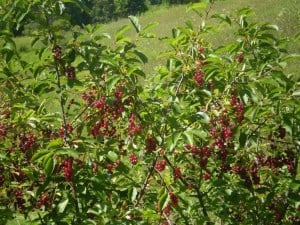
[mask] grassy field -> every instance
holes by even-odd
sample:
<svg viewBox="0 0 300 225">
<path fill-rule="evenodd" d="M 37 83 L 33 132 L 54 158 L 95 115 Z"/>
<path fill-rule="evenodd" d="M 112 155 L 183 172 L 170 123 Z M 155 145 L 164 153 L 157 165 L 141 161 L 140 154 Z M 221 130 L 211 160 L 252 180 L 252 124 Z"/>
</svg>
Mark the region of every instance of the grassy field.
<svg viewBox="0 0 300 225">
<path fill-rule="evenodd" d="M 239 9 L 245 7 L 250 7 L 254 12 L 251 19 L 255 22 L 277 24 L 279 28 L 278 36 L 283 37 L 292 37 L 297 33 L 300 27 L 300 0 L 227 0 L 223 1 L 217 1 L 214 5 L 210 13 L 211 15 L 215 13 L 225 13 L 232 16 Z M 182 5 L 180 6 L 169 6 L 153 7 L 148 11 L 138 17 L 142 26 L 154 21 L 160 23 L 152 31 L 158 36 L 152 39 L 142 40 L 137 43 L 139 47 L 149 58 L 149 62 L 143 67 L 147 73 L 153 73 L 153 72 L 157 66 L 164 62 L 164 60 L 158 58 L 159 53 L 168 49 L 168 45 L 159 39 L 170 36 L 172 28 L 177 27 L 184 26 L 186 21 L 191 20 L 195 26 L 200 24 L 201 20 L 197 14 L 191 11 L 187 11 L 187 5 Z M 219 29 L 219 31 L 209 34 L 206 38 L 215 46 L 219 46 L 229 41 L 234 41 L 233 29 L 228 26 Z M 22 52 L 22 56 L 33 61 L 37 58 L 34 53 L 35 48 L 30 48 L 30 37 L 20 37 L 16 39 L 18 47 Z M 130 23 L 128 19 L 121 19 L 119 20 L 105 25 L 102 31 L 110 34 L 113 36 L 116 31 L 123 26 Z M 300 53 L 300 42 L 291 42 L 289 46 L 289 51 L 292 53 Z M 290 66 L 289 71 L 296 72 L 300 62 L 293 62 Z M 133 29 L 127 33 L 130 37 L 135 38 L 134 30 Z M 217 24 L 215 20 L 209 17 L 207 23 Z M 70 33 L 67 33 L 63 36 L 71 37 Z"/>
</svg>

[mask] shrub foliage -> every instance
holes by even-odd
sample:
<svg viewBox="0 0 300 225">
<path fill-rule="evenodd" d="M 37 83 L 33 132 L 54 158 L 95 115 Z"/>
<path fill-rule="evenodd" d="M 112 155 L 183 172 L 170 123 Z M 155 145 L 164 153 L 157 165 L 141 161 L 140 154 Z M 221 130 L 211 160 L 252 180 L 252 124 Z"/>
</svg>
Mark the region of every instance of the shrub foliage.
<svg viewBox="0 0 300 225">
<path fill-rule="evenodd" d="M 204 38 L 204 34 L 213 30 L 201 16 L 201 26 L 187 22 L 185 27 L 172 29 L 172 36 L 164 40 L 171 50 L 162 54 L 167 60 L 166 65 L 161 65 L 154 75 L 144 73 L 141 66 L 148 59 L 136 46 L 137 41 L 154 35 L 148 33 L 155 23 L 141 26 L 135 17 L 130 17 L 131 24 L 120 28 L 112 39 L 112 45 L 104 45 L 103 40 L 111 37 L 99 31 L 100 26 L 87 25 L 70 40 L 66 41 L 60 27 L 54 25 L 57 20 L 67 20 L 65 3 L 80 5 L 80 1 L 37 0 L 37 1 L 9 1 L 10 8 L 1 5 L 0 32 L 1 53 L 0 64 L 0 98 L 0 220 L 2 225 L 23 214 L 25 222 L 32 224 L 243 224 L 299 224 L 299 169 L 300 121 L 299 82 L 285 72 L 286 63 L 297 56 L 288 54 L 285 47 L 287 40 L 280 39 L 274 34 L 278 28 L 274 25 L 248 22 L 249 9 L 240 9 L 233 18 L 216 13 L 214 17 L 234 28 L 237 41 L 223 46 L 213 46 Z M 30 63 L 17 52 L 12 32 L 14 27 L 23 25 L 29 16 L 39 25 L 30 46 L 39 44 L 38 61 Z M 196 3 L 188 9 L 198 11 L 207 6 L 206 17 L 212 6 Z M 125 32 L 133 27 L 137 33 L 136 40 L 131 40 Z"/>
</svg>

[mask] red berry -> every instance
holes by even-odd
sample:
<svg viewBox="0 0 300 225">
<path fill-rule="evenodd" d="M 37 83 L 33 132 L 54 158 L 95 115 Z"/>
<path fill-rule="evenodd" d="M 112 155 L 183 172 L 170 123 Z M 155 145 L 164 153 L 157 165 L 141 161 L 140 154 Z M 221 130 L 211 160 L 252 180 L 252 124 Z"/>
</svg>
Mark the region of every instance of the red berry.
<svg viewBox="0 0 300 225">
<path fill-rule="evenodd" d="M 132 165 L 136 165 L 138 161 L 138 156 L 137 158 L 136 154 L 132 153 L 129 155 L 129 159 Z"/>
<path fill-rule="evenodd" d="M 197 71 L 193 77 L 194 80 L 199 87 L 203 87 L 202 86 L 204 82 L 203 72 L 200 70 L 198 71 Z"/>
<path fill-rule="evenodd" d="M 177 207 L 178 203 L 178 201 L 179 201 L 177 196 L 172 192 L 169 193 L 169 194 L 172 206 L 175 207 Z"/>
<path fill-rule="evenodd" d="M 237 62 L 240 63 L 244 60 L 244 54 L 243 53 L 239 53 L 236 57 Z"/>
<path fill-rule="evenodd" d="M 63 161 L 62 162 L 63 173 L 66 181 L 71 181 L 73 176 L 73 166 L 72 168 L 73 163 L 73 159 L 74 158 L 70 157 L 69 158 Z"/>
<path fill-rule="evenodd" d="M 203 179 L 205 180 L 209 180 L 211 178 L 211 174 L 207 172 L 204 174 L 203 175 Z"/>
<path fill-rule="evenodd" d="M 180 178 L 181 174 L 181 172 L 180 167 L 176 167 L 173 172 L 174 180 L 175 180 L 179 178 Z"/>
<path fill-rule="evenodd" d="M 156 150 L 157 144 L 156 139 L 152 136 L 148 136 L 146 140 L 146 152 L 149 153 L 150 153 Z"/>
<path fill-rule="evenodd" d="M 155 169 L 159 172 L 161 172 L 165 170 L 166 164 L 166 160 L 163 160 L 156 162 Z"/>
</svg>

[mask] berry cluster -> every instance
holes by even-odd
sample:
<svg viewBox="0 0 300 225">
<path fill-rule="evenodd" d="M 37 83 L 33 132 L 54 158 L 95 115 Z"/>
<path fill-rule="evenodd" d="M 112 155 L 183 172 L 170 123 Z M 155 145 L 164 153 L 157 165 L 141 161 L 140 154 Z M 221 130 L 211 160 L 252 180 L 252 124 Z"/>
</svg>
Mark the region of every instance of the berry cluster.
<svg viewBox="0 0 300 225">
<path fill-rule="evenodd" d="M 24 153 L 26 153 L 28 151 L 35 145 L 36 141 L 36 136 L 35 136 L 32 134 L 27 134 L 29 135 L 23 134 L 19 137 L 20 142 L 19 145 L 20 150 Z"/>
<path fill-rule="evenodd" d="M 181 168 L 180 167 L 176 167 L 173 172 L 174 180 L 176 180 L 181 177 Z"/>
<path fill-rule="evenodd" d="M 62 48 L 60 46 L 56 45 L 52 48 L 53 57 L 54 55 L 55 60 L 60 61 L 61 60 L 62 52 Z"/>
<path fill-rule="evenodd" d="M 25 200 L 23 198 L 23 191 L 19 189 L 14 189 L 13 192 L 15 198 L 15 202 L 14 203 L 15 209 L 17 209 L 21 211 L 23 211 L 25 208 L 24 203 L 25 205 Z"/>
<path fill-rule="evenodd" d="M 95 137 L 102 135 L 106 137 L 111 137 L 115 135 L 116 131 L 115 125 L 114 127 L 113 124 L 110 120 L 104 118 L 99 120 L 93 125 L 93 127 L 91 129 L 91 134 Z"/>
<path fill-rule="evenodd" d="M 39 209 L 43 206 L 48 207 L 50 207 L 52 204 L 50 200 L 50 194 L 45 192 L 42 192 L 36 204 L 36 208 Z"/>
<path fill-rule="evenodd" d="M 173 207 L 177 207 L 179 201 L 177 195 L 176 195 L 172 192 L 170 192 L 169 195 L 171 202 L 171 203 Z"/>
<path fill-rule="evenodd" d="M 76 75 L 75 71 L 75 67 L 68 65 L 64 70 L 67 75 L 68 78 L 71 79 L 75 79 Z"/>
<path fill-rule="evenodd" d="M 252 186 L 252 182 L 249 174 L 249 170 L 244 166 L 240 165 L 240 166 L 238 165 L 234 165 L 236 166 L 232 166 L 232 170 L 239 175 L 239 176 L 244 182 L 246 187 L 250 187 Z"/>
<path fill-rule="evenodd" d="M 95 100 L 96 99 L 95 95 L 95 91 L 91 90 L 87 93 L 85 92 L 83 92 L 81 98 L 82 96 L 82 98 L 86 103 L 88 106 L 92 104 Z"/>
<path fill-rule="evenodd" d="M 58 133 L 59 137 L 63 138 L 67 135 L 65 134 L 71 134 L 73 130 L 73 128 L 71 124 L 67 123 L 65 127 L 63 125 L 58 131 Z"/>
<path fill-rule="evenodd" d="M 74 103 L 74 99 L 71 99 L 67 106 L 67 108 L 69 111 L 71 107 Z"/>
<path fill-rule="evenodd" d="M 232 94 L 230 102 L 230 104 L 233 109 L 234 110 L 237 122 L 240 123 L 244 120 L 244 107 L 243 102 L 235 95 L 237 94 Z"/>
<path fill-rule="evenodd" d="M 211 178 L 211 174 L 209 172 L 205 172 L 207 173 L 204 173 L 202 177 L 203 177 L 204 180 L 209 180 Z"/>
<path fill-rule="evenodd" d="M 116 99 L 121 100 L 123 96 L 123 93 L 120 89 L 120 87 L 118 87 L 114 90 L 114 94 L 116 98 Z"/>
<path fill-rule="evenodd" d="M 202 87 L 204 83 L 204 74 L 202 70 L 198 70 L 194 75 L 193 78 L 196 83 L 198 86 L 198 87 Z"/>
<path fill-rule="evenodd" d="M 195 157 L 198 161 L 199 166 L 203 169 L 206 170 L 206 165 L 207 167 L 208 160 L 212 154 L 212 150 L 207 147 L 198 147 L 195 145 L 192 146 L 186 143 L 185 148 L 188 150 L 192 153 L 193 157 Z"/>
<path fill-rule="evenodd" d="M 242 63 L 244 60 L 244 54 L 243 53 L 239 53 L 236 57 L 236 61 L 239 63 Z"/>
<path fill-rule="evenodd" d="M 68 158 L 62 161 L 62 166 L 64 177 L 66 181 L 71 181 L 73 176 L 73 158 L 71 157 Z"/>
<path fill-rule="evenodd" d="M 17 168 L 19 169 L 14 169 L 10 170 L 10 179 L 11 181 L 15 181 L 19 183 L 20 184 L 21 184 L 27 179 L 27 175 L 25 174 L 21 168 Z"/>
<path fill-rule="evenodd" d="M 288 149 L 283 153 L 285 154 L 279 154 L 275 156 L 269 156 L 265 157 L 265 156 L 261 154 L 260 157 L 260 162 L 261 162 L 260 166 L 268 168 L 270 167 L 274 174 L 277 174 L 279 169 L 285 167 L 286 167 L 289 172 L 292 176 L 295 176 L 297 172 L 296 157 L 296 153 L 289 149 Z M 266 158 L 265 159 L 265 160 L 262 159 Z"/>
<path fill-rule="evenodd" d="M 111 173 L 113 173 L 113 170 L 118 168 L 120 166 L 121 162 L 120 160 L 116 160 L 116 162 L 112 163 L 110 163 L 106 164 L 105 168 Z M 138 159 L 136 156 L 131 156 L 131 157 L 129 156 L 131 162 L 134 166 L 137 163 Z"/>
<path fill-rule="evenodd" d="M 129 155 L 129 159 L 132 165 L 136 165 L 138 162 L 138 158 L 136 154 L 132 153 Z"/>
<path fill-rule="evenodd" d="M 167 162 L 165 161 L 167 160 L 160 160 L 162 161 L 157 161 L 155 165 L 155 167 L 156 171 L 161 172 L 165 170 Z"/>
<path fill-rule="evenodd" d="M 149 153 L 150 153 L 156 150 L 157 144 L 156 139 L 152 136 L 148 136 L 146 139 L 146 152 Z"/>
<path fill-rule="evenodd" d="M 140 123 L 137 122 L 137 118 L 135 114 L 131 114 L 130 119 L 129 117 L 129 122 L 127 132 L 128 135 L 133 136 L 138 134 L 142 131 L 142 127 Z"/>
<path fill-rule="evenodd" d="M 116 137 L 116 129 L 115 122 L 121 117 L 126 105 L 129 104 L 129 101 L 122 101 L 123 92 L 120 91 L 120 87 L 117 87 L 114 92 L 115 93 L 114 100 L 108 99 L 104 96 L 103 96 L 96 100 L 94 92 L 89 92 L 89 94 L 83 93 L 82 98 L 86 101 L 88 105 L 92 105 L 94 109 L 96 109 L 98 113 L 95 115 L 99 115 L 100 119 L 92 124 L 90 134 L 96 137 L 102 135 L 106 137 Z M 94 120 L 96 118 L 89 118 Z"/>
<path fill-rule="evenodd" d="M 104 112 L 106 104 L 106 97 L 104 96 L 102 97 L 98 100 L 94 102 L 94 107 L 98 109 L 100 112 Z"/>
</svg>

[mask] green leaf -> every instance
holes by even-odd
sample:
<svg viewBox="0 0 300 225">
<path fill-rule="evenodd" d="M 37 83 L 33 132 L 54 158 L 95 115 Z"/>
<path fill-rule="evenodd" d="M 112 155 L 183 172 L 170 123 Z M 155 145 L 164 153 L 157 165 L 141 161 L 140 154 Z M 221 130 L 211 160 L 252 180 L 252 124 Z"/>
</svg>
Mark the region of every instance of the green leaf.
<svg viewBox="0 0 300 225">
<path fill-rule="evenodd" d="M 140 32 L 145 33 L 149 30 L 159 25 L 159 23 L 157 22 L 152 22 L 148 24 L 142 29 L 142 31 Z"/>
<path fill-rule="evenodd" d="M 31 161 L 33 161 L 33 162 L 42 160 L 45 156 L 52 152 L 51 150 L 41 150 L 37 152 L 32 156 Z"/>
<path fill-rule="evenodd" d="M 159 209 L 163 209 L 167 206 L 169 198 L 169 196 L 167 192 L 165 191 L 159 198 L 158 203 Z"/>
<path fill-rule="evenodd" d="M 247 139 L 247 135 L 245 133 L 241 133 L 239 137 L 239 141 L 240 147 L 243 147 L 241 148 L 245 147 L 245 146 Z"/>
<path fill-rule="evenodd" d="M 123 35 L 125 31 L 129 30 L 130 28 L 130 26 L 128 25 L 126 25 L 124 26 L 118 30 L 115 36 L 116 43 L 117 42 L 119 42 L 124 39 L 124 35 Z"/>
<path fill-rule="evenodd" d="M 44 167 L 45 173 L 47 177 L 50 177 L 51 176 L 53 172 L 55 167 L 55 163 L 53 154 L 49 154 L 49 155 L 46 159 L 45 157 Z"/>
<path fill-rule="evenodd" d="M 130 21 L 134 27 L 137 33 L 140 33 L 141 29 L 141 26 L 140 26 L 138 18 L 134 16 L 130 16 L 128 17 Z"/>
<path fill-rule="evenodd" d="M 261 30 L 274 30 L 278 31 L 279 29 L 277 25 L 271 24 L 265 24 L 261 26 Z"/>
<path fill-rule="evenodd" d="M 144 64 L 148 62 L 148 59 L 146 55 L 142 52 L 138 50 L 134 50 L 133 53 L 134 51 L 135 55 L 137 55 L 141 61 L 141 62 L 145 63 Z"/>
<path fill-rule="evenodd" d="M 71 156 L 75 158 L 78 158 L 79 154 L 79 152 L 73 149 L 58 149 L 60 150 L 56 150 L 55 153 L 58 155 L 66 155 Z"/>
<path fill-rule="evenodd" d="M 241 8 L 243 9 L 238 10 L 237 14 L 238 16 L 247 15 L 251 15 L 249 14 L 253 13 L 253 9 L 252 11 L 249 7 L 244 7 L 246 8 Z"/>
<path fill-rule="evenodd" d="M 111 75 L 107 80 L 107 87 L 109 91 L 112 91 L 115 87 L 118 82 L 121 78 L 121 76 L 119 75 Z"/>
<path fill-rule="evenodd" d="M 168 148 L 171 152 L 177 145 L 177 143 L 181 137 L 182 133 L 180 132 L 175 133 L 177 132 L 173 133 L 169 138 L 168 136 L 167 143 Z"/>
<path fill-rule="evenodd" d="M 295 96 L 300 96 L 300 90 L 295 90 L 297 91 L 294 91 L 292 95 Z"/>
<path fill-rule="evenodd" d="M 188 12 L 192 10 L 194 11 L 200 9 L 206 9 L 207 7 L 207 3 L 205 2 L 201 2 L 199 3 L 195 3 L 189 6 L 188 5 L 187 12 Z"/>
<path fill-rule="evenodd" d="M 117 158 L 118 160 L 118 155 L 114 152 L 113 151 L 109 151 L 107 156 L 112 162 L 116 162 Z"/>
<path fill-rule="evenodd" d="M 36 43 L 36 42 L 40 40 L 40 38 L 38 35 L 36 38 L 35 36 L 31 42 L 31 47 L 33 47 Z"/>
<path fill-rule="evenodd" d="M 194 144 L 193 133 L 189 130 L 190 131 L 186 131 L 183 133 L 184 135 L 187 139 L 188 144 L 193 145 Z"/>
<path fill-rule="evenodd" d="M 295 60 L 299 60 L 300 58 L 300 54 L 290 54 L 282 58 L 283 61 Z"/>
<path fill-rule="evenodd" d="M 208 124 L 210 121 L 210 117 L 204 112 L 197 112 L 196 114 L 200 121 L 200 122 Z"/>
<path fill-rule="evenodd" d="M 63 139 L 61 138 L 56 138 L 58 139 L 51 140 L 48 145 L 47 148 L 47 149 L 55 147 L 59 147 L 57 146 L 61 147 L 63 144 Z"/>
<path fill-rule="evenodd" d="M 58 204 L 58 211 L 59 213 L 63 213 L 65 211 L 67 204 L 68 206 L 69 199 L 65 199 L 64 201 Z"/>
<path fill-rule="evenodd" d="M 230 18 L 226 15 L 222 13 L 217 13 L 219 14 L 215 14 L 211 17 L 214 18 L 216 18 L 220 20 L 222 21 L 220 22 L 225 22 L 229 24 L 230 26 L 231 24 L 232 23 Z"/>
<path fill-rule="evenodd" d="M 138 189 L 134 187 L 132 190 L 131 199 L 132 202 L 135 201 L 138 193 L 137 190 Z"/>
</svg>

